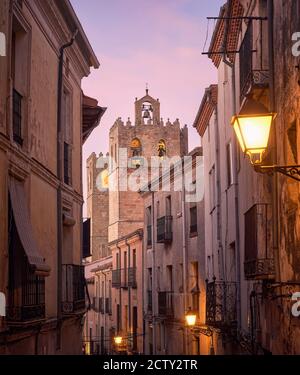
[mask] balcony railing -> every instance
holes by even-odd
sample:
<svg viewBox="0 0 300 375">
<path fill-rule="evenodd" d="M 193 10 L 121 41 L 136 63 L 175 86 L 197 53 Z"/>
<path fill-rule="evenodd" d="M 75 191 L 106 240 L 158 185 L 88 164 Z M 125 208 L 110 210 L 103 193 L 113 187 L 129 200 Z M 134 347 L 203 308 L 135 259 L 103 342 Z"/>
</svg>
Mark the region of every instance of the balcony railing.
<svg viewBox="0 0 300 375">
<path fill-rule="evenodd" d="M 113 270 L 112 273 L 112 287 L 115 288 L 129 288 L 127 287 L 135 288 L 137 287 L 136 278 L 136 268 L 131 267 L 129 268 Z"/>
<path fill-rule="evenodd" d="M 167 317 L 169 316 L 170 317 L 174 315 L 174 303 L 173 305 L 174 297 L 173 299 L 174 293 L 171 291 L 162 291 L 158 292 L 158 311 L 159 315 Z"/>
<path fill-rule="evenodd" d="M 148 290 L 147 293 L 147 310 L 148 312 L 152 312 L 152 290 Z"/>
<path fill-rule="evenodd" d="M 16 294 L 12 291 L 10 291 L 10 295 L 9 302 L 7 309 L 7 320 L 13 322 L 26 322 L 36 320 L 45 319 L 45 278 L 40 276 L 36 276 L 30 269 L 29 264 L 25 263 L 27 264 L 23 264 L 20 271 L 22 275 L 21 299 L 19 299 L 20 303 L 17 303 L 17 298 L 11 297 Z"/>
<path fill-rule="evenodd" d="M 270 242 L 268 211 L 268 204 L 256 204 L 245 213 L 245 254 L 244 273 L 246 279 L 270 279 L 274 278 L 275 272 L 274 262 L 271 249 Z"/>
<path fill-rule="evenodd" d="M 167 243 L 172 241 L 172 216 L 168 215 L 170 216 L 164 216 L 158 219 L 157 220 L 157 242 L 160 243 Z"/>
<path fill-rule="evenodd" d="M 78 265 L 72 265 L 68 264 L 62 266 L 62 283 L 63 281 L 62 290 L 62 312 L 66 314 L 78 312 L 85 309 L 85 287 L 84 266 Z"/>
<path fill-rule="evenodd" d="M 147 247 L 151 247 L 152 245 L 152 225 L 147 225 Z"/>
<path fill-rule="evenodd" d="M 237 316 L 237 307 L 236 298 L 237 290 L 235 282 L 225 282 L 221 281 L 217 282 L 215 280 L 211 282 L 207 282 L 206 287 L 206 324 L 215 327 L 223 328 L 227 327 L 231 327 L 236 324 Z"/>
<path fill-rule="evenodd" d="M 240 93 L 241 101 L 251 89 L 254 86 L 258 87 L 263 86 L 267 86 L 269 82 L 269 72 L 267 69 L 263 69 L 262 66 L 257 70 L 253 65 L 253 29 L 252 22 L 250 22 L 241 45 L 239 53 L 240 59 Z M 261 55 L 264 51 L 260 51 Z"/>
<path fill-rule="evenodd" d="M 117 270 L 112 270 L 112 287 L 115 288 L 120 288 L 121 286 L 121 270 L 119 269 L 115 269 Z"/>
<path fill-rule="evenodd" d="M 134 288 L 138 287 L 137 286 L 136 273 L 136 268 L 134 267 L 130 267 L 132 268 L 128 268 L 128 286 Z"/>
</svg>

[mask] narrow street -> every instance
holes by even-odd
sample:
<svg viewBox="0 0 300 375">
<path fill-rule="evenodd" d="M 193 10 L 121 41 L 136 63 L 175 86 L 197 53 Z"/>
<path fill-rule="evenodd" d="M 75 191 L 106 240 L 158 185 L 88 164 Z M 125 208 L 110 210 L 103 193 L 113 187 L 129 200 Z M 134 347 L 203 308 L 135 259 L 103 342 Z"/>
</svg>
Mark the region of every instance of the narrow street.
<svg viewBox="0 0 300 375">
<path fill-rule="evenodd" d="M 233 356 L 300 355 L 300 51 L 300 0 L 122 0 L 1 0 L 0 8 L 0 355 L 66 355 L 102 358 L 104 371 L 199 371 L 199 356 Z M 157 356 L 157 361 L 149 359 L 138 359 L 145 356 Z"/>
</svg>

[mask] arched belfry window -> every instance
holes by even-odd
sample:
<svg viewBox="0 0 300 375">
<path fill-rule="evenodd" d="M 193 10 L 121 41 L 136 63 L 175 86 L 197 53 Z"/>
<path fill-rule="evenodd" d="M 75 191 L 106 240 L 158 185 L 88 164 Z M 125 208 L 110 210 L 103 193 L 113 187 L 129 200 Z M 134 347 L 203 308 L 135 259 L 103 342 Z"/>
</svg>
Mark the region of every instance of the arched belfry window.
<svg viewBox="0 0 300 375">
<path fill-rule="evenodd" d="M 133 157 L 137 156 L 141 156 L 142 148 L 142 146 L 140 140 L 137 138 L 133 138 L 135 139 L 132 139 L 130 146 L 132 154 Z"/>
<path fill-rule="evenodd" d="M 142 118 L 144 122 L 144 124 L 153 123 L 153 108 L 151 104 L 152 103 L 146 102 L 145 101 L 142 105 Z"/>
<path fill-rule="evenodd" d="M 162 139 L 161 139 L 158 144 L 158 155 L 161 159 L 162 158 L 165 156 L 166 156 L 166 144 L 164 140 Z"/>
</svg>

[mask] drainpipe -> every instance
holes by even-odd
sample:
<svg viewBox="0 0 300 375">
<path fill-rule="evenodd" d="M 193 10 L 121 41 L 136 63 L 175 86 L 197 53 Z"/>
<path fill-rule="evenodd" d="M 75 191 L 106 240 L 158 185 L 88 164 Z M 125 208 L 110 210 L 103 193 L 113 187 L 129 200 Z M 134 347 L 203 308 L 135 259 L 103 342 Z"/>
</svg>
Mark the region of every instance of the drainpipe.
<svg viewBox="0 0 300 375">
<path fill-rule="evenodd" d="M 278 178 L 276 173 L 274 173 L 272 179 L 272 213 L 273 221 L 272 219 L 273 227 L 273 253 L 275 261 L 275 274 L 276 280 L 274 281 L 280 282 L 281 280 L 280 257 L 279 252 L 279 230 L 278 225 L 279 221 L 278 198 Z M 268 0 L 267 4 L 268 18 L 268 40 L 269 62 L 269 72 L 270 80 L 269 78 L 270 92 L 270 111 L 275 112 L 276 104 L 274 84 L 274 36 L 273 32 L 274 14 L 274 4 L 273 0 Z M 276 128 L 277 127 L 273 126 L 273 142 L 274 146 L 272 151 L 273 155 L 273 165 L 277 165 L 277 137 Z"/>
<path fill-rule="evenodd" d="M 121 264 L 121 249 L 117 242 L 116 246 L 119 252 L 119 261 L 120 279 L 119 297 L 119 316 L 117 316 L 117 322 L 119 319 L 119 332 L 116 333 L 119 334 L 122 330 L 122 290 L 121 285 L 122 281 Z"/>
<path fill-rule="evenodd" d="M 186 313 L 187 309 L 187 298 L 188 294 L 187 285 L 187 248 L 186 227 L 187 227 L 186 222 L 185 201 L 185 189 L 184 184 L 185 180 L 183 175 L 182 182 L 181 202 L 182 204 L 182 231 L 183 241 L 182 246 L 183 268 L 183 279 L 184 301 L 184 314 Z M 184 325 L 183 330 L 183 342 L 184 354 L 187 354 L 187 340 L 188 340 L 186 332 L 187 329 Z M 191 167 L 192 169 L 192 164 Z"/>
<path fill-rule="evenodd" d="M 145 283 L 144 276 L 145 278 L 144 257 L 144 239 L 146 236 L 145 237 L 143 233 L 142 246 L 142 296 L 144 296 L 146 295 L 145 290 Z M 142 298 L 142 303 L 143 321 L 143 354 L 145 354 L 145 321 L 144 316 L 145 302 L 145 298 Z"/>
<path fill-rule="evenodd" d="M 151 193 L 152 197 L 152 213 L 153 211 L 152 218 L 152 314 L 153 336 L 153 353 L 155 356 L 156 352 L 156 326 L 155 321 L 156 307 L 156 301 L 157 299 L 153 296 L 157 297 L 156 292 L 156 265 L 155 250 L 156 244 L 154 235 L 155 221 L 154 208 L 155 210 L 154 194 L 153 190 Z"/>
<path fill-rule="evenodd" d="M 238 329 L 242 328 L 241 327 L 241 265 L 240 242 L 240 234 L 239 211 L 239 194 L 238 175 L 237 148 L 238 146 L 236 137 L 233 137 L 233 153 L 234 157 L 233 160 L 234 164 L 233 171 L 234 195 L 235 207 L 235 220 L 236 240 L 235 244 L 236 250 L 236 262 L 235 267 L 236 271 L 237 291 L 237 317 Z M 225 40 L 223 60 L 224 63 L 231 68 L 232 100 L 232 115 L 236 114 L 236 88 L 235 65 L 227 60 L 225 50 L 227 44 L 228 28 L 229 20 L 227 20 L 225 28 Z M 230 17 L 229 11 L 231 10 L 232 0 L 228 0 L 228 5 L 227 16 Z"/>
<path fill-rule="evenodd" d="M 106 335 L 106 329 L 107 325 L 106 324 L 108 311 L 106 311 L 106 293 L 107 281 L 106 272 L 102 271 L 100 271 L 101 273 L 104 277 L 104 291 L 103 295 L 104 311 L 105 311 L 104 318 L 104 346 L 106 350 L 106 337 L 108 337 L 108 335 Z M 99 313 L 99 323 L 100 333 L 101 331 L 101 321 L 100 317 L 101 315 Z M 99 278 L 99 284 L 101 288 L 100 280 L 100 276 Z M 105 349 L 101 347 L 101 350 Z"/>
<path fill-rule="evenodd" d="M 64 124 L 62 124 L 62 103 L 63 81 L 64 52 L 66 48 L 71 47 L 75 40 L 78 30 L 77 28 L 70 41 L 62 46 L 60 47 L 57 94 L 57 177 L 58 181 L 57 200 L 57 319 L 58 323 L 57 340 L 57 349 L 59 350 L 61 346 L 60 344 L 61 334 L 61 322 L 62 314 L 61 310 L 62 292 L 62 261 L 63 239 L 63 230 L 62 207 L 62 194 L 63 174 L 62 157 L 63 153 L 62 148 L 63 142 L 63 128 Z"/>
<path fill-rule="evenodd" d="M 128 285 L 128 322 L 130 334 L 132 335 L 132 331 L 131 316 L 131 287 L 132 286 Z M 129 278 L 130 260 L 131 257 L 130 254 L 131 251 L 130 244 L 129 245 L 126 238 L 125 243 L 127 247 L 128 257 L 127 275 L 127 278 Z"/>
</svg>

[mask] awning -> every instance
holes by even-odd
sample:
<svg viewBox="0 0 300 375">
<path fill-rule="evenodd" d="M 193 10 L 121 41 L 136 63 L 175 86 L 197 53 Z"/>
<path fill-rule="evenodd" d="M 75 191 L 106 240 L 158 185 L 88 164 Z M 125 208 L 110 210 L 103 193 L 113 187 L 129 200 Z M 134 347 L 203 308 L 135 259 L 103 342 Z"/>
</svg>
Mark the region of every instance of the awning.
<svg viewBox="0 0 300 375">
<path fill-rule="evenodd" d="M 33 232 L 28 209 L 26 202 L 26 195 L 24 185 L 20 182 L 15 179 L 10 178 L 9 183 L 9 189 L 12 208 L 14 220 L 21 243 L 30 265 L 33 269 L 36 275 L 48 276 L 50 271 L 50 267 L 45 264 L 45 260 L 40 253 L 36 242 L 34 238 Z"/>
<path fill-rule="evenodd" d="M 98 102 L 96 99 L 86 96 L 83 93 L 82 115 L 82 143 L 84 143 L 87 139 L 93 130 L 99 125 L 101 118 L 106 110 L 106 109 L 107 108 L 98 106 Z"/>
</svg>

